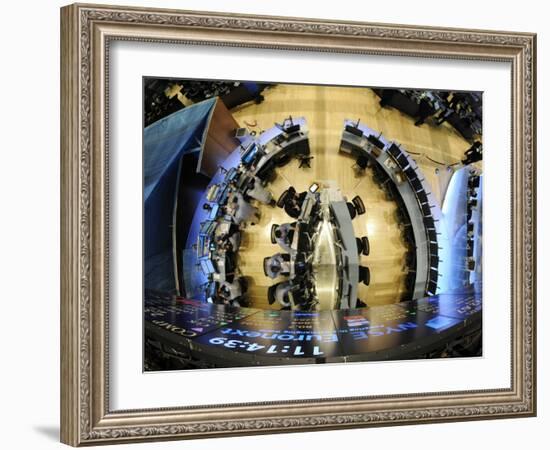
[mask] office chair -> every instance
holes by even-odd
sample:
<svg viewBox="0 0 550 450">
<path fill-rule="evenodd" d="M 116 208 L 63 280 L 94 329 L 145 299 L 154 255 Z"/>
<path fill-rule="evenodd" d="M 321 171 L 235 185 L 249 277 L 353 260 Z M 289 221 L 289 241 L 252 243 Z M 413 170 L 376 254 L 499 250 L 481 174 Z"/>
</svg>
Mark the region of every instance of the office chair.
<svg viewBox="0 0 550 450">
<path fill-rule="evenodd" d="M 363 255 L 368 256 L 370 252 L 370 244 L 369 240 L 367 236 L 363 236 L 361 239 L 362 243 L 362 247 L 363 249 L 362 251 Z"/>
<path fill-rule="evenodd" d="M 363 308 L 367 307 L 367 304 L 362 301 L 361 299 L 357 298 L 356 301 L 356 307 L 359 308 Z"/>
<path fill-rule="evenodd" d="M 365 214 L 366 210 L 363 202 L 361 198 L 357 194 L 352 200 L 353 205 L 354 205 L 358 215 L 360 215 Z"/>
<path fill-rule="evenodd" d="M 357 213 L 355 206 L 352 203 L 348 202 L 347 201 L 347 205 L 350 216 L 352 220 L 356 217 Z"/>
<path fill-rule="evenodd" d="M 267 270 L 268 261 L 269 261 L 271 257 L 264 257 L 263 262 L 263 271 L 265 276 L 268 277 L 269 277 Z"/>
<path fill-rule="evenodd" d="M 363 255 L 368 256 L 370 252 L 370 246 L 369 242 L 368 237 L 365 236 L 361 238 L 356 238 L 357 247 L 358 249 L 358 253 Z"/>
<path fill-rule="evenodd" d="M 414 267 L 416 259 L 416 251 L 412 250 L 408 250 L 405 257 L 405 263 L 407 267 Z"/>
<path fill-rule="evenodd" d="M 272 305 L 276 300 L 275 294 L 277 287 L 279 283 L 278 283 L 271 286 L 269 286 L 267 294 L 268 298 L 268 301 L 269 305 Z"/>
<path fill-rule="evenodd" d="M 388 183 L 384 183 L 382 186 L 383 189 L 385 194 L 385 197 L 387 201 L 391 201 L 395 200 L 395 197 L 394 192 L 391 187 L 392 187 L 392 184 Z"/>
<path fill-rule="evenodd" d="M 289 154 L 285 154 L 287 155 L 282 155 L 282 156 L 276 159 L 275 163 L 277 167 L 282 167 L 289 163 L 291 159 L 291 155 Z"/>
<path fill-rule="evenodd" d="M 396 209 L 396 213 L 397 221 L 402 225 L 406 227 L 411 225 L 408 215 L 408 214 L 404 208 L 405 208 L 404 204 L 403 207 L 399 207 Z"/>
<path fill-rule="evenodd" d="M 416 271 L 412 270 L 407 273 L 405 283 L 406 291 L 410 294 L 412 294 L 414 290 L 415 281 L 416 277 Z"/>
<path fill-rule="evenodd" d="M 290 189 L 288 189 L 284 191 L 278 199 L 276 203 L 276 204 L 279 208 L 283 208 L 286 203 L 286 202 L 291 195 Z"/>
<path fill-rule="evenodd" d="M 311 160 L 314 159 L 314 156 L 304 155 L 299 154 L 297 158 L 298 158 L 299 164 L 299 168 L 311 168 Z"/>
<path fill-rule="evenodd" d="M 363 243 L 361 239 L 356 237 L 357 250 L 360 255 L 363 251 Z"/>
<path fill-rule="evenodd" d="M 413 231 L 412 227 L 409 227 L 405 228 L 403 233 L 403 237 L 406 243 L 410 245 L 410 246 L 414 248 L 415 244 L 414 232 Z"/>
<path fill-rule="evenodd" d="M 366 168 L 368 167 L 369 161 L 368 157 L 364 155 L 360 155 L 357 160 L 355 164 L 351 167 L 359 173 L 364 173 Z"/>
<path fill-rule="evenodd" d="M 247 279 L 244 277 L 240 277 L 239 280 L 240 287 L 243 294 L 247 292 L 249 284 Z"/>
<path fill-rule="evenodd" d="M 279 226 L 278 224 L 273 224 L 271 228 L 270 237 L 270 239 L 272 244 L 276 244 L 276 238 L 275 233 Z"/>
<path fill-rule="evenodd" d="M 368 286 L 370 283 L 370 270 L 368 267 L 364 266 L 359 266 L 359 281 L 363 283 L 364 285 Z"/>
</svg>

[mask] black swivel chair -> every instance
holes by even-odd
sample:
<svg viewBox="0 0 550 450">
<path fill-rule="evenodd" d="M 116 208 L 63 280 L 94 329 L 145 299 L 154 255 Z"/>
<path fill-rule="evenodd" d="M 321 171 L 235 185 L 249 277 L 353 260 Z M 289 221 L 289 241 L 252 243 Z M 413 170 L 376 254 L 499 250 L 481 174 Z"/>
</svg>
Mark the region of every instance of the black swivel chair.
<svg viewBox="0 0 550 450">
<path fill-rule="evenodd" d="M 363 251 L 363 243 L 361 239 L 356 237 L 357 250 L 360 255 Z"/>
<path fill-rule="evenodd" d="M 365 172 L 365 170 L 368 166 L 369 164 L 369 160 L 367 156 L 365 155 L 360 155 L 357 160 L 355 164 L 351 167 L 354 169 L 358 172 L 361 173 Z"/>
<path fill-rule="evenodd" d="M 361 239 L 363 246 L 363 255 L 368 256 L 370 253 L 370 244 L 369 240 L 367 236 L 363 236 Z"/>
<path fill-rule="evenodd" d="M 404 228 L 411 227 L 411 223 L 409 215 L 404 204 L 399 204 L 397 209 L 396 210 L 396 215 L 398 223 Z"/>
<path fill-rule="evenodd" d="M 264 257 L 263 262 L 263 271 L 265 276 L 267 277 L 269 276 L 267 272 L 267 268 L 268 262 L 269 261 L 271 257 Z"/>
<path fill-rule="evenodd" d="M 416 251 L 414 250 L 408 250 L 405 257 L 405 263 L 408 268 L 414 268 L 416 263 Z"/>
<path fill-rule="evenodd" d="M 368 286 L 370 283 L 370 270 L 368 267 L 364 266 L 359 266 L 359 281 L 363 283 L 364 285 Z"/>
<path fill-rule="evenodd" d="M 406 243 L 410 246 L 414 248 L 415 246 L 415 240 L 414 233 L 412 227 L 408 227 L 403 230 L 403 237 Z"/>
<path fill-rule="evenodd" d="M 241 288 L 241 290 L 243 294 L 247 292 L 248 290 L 249 283 L 247 278 L 243 277 L 240 277 L 238 281 Z"/>
<path fill-rule="evenodd" d="M 277 167 L 282 167 L 289 163 L 291 159 L 291 155 L 289 154 L 285 154 L 281 156 L 277 158 L 276 157 L 275 163 Z"/>
<path fill-rule="evenodd" d="M 408 295 L 412 295 L 414 291 L 415 284 L 416 278 L 416 271 L 412 270 L 407 273 L 405 281 L 405 287 L 408 294 Z"/>
<path fill-rule="evenodd" d="M 272 305 L 276 300 L 275 294 L 277 287 L 279 283 L 273 285 L 268 288 L 267 297 L 268 295 L 268 301 L 269 305 Z"/>
<path fill-rule="evenodd" d="M 353 203 L 347 202 L 347 205 L 350 216 L 352 220 L 356 217 L 357 213 L 356 209 Z"/>
<path fill-rule="evenodd" d="M 355 207 L 357 214 L 360 215 L 365 214 L 366 210 L 363 202 L 361 198 L 357 194 L 352 200 L 352 202 Z"/>
<path fill-rule="evenodd" d="M 362 301 L 361 299 L 357 298 L 356 303 L 356 308 L 363 308 L 367 307 L 367 304 Z"/>
<path fill-rule="evenodd" d="M 356 238 L 358 253 L 368 256 L 370 252 L 370 246 L 369 242 L 368 237 L 365 236 L 361 238 Z"/>
<path fill-rule="evenodd" d="M 273 224 L 271 228 L 270 237 L 271 243 L 274 244 L 277 242 L 276 239 L 275 233 L 279 226 L 278 224 Z"/>
<path fill-rule="evenodd" d="M 279 208 L 283 208 L 286 203 L 286 202 L 291 195 L 290 189 L 288 189 L 284 191 L 278 199 L 276 203 L 276 204 Z"/>
<path fill-rule="evenodd" d="M 284 208 L 285 212 L 291 217 L 295 219 L 297 219 L 300 215 L 301 209 L 299 205 L 294 202 L 288 202 L 288 200 L 284 206 Z"/>
<path fill-rule="evenodd" d="M 272 181 L 275 176 L 275 165 L 274 161 L 270 160 L 261 167 L 256 174 L 260 180 L 265 181 Z"/>
</svg>

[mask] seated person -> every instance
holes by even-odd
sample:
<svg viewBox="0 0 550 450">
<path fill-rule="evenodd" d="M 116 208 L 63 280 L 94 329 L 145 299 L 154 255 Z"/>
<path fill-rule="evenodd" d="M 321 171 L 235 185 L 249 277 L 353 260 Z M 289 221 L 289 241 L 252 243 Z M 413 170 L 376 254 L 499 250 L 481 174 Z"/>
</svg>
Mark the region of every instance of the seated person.
<svg viewBox="0 0 550 450">
<path fill-rule="evenodd" d="M 278 245 L 288 253 L 293 252 L 291 247 L 296 227 L 296 223 L 294 222 L 292 223 L 288 223 L 282 224 L 278 226 L 274 233 L 275 240 Z"/>
<path fill-rule="evenodd" d="M 299 285 L 295 285 L 292 290 L 292 298 L 295 305 L 298 309 L 306 309 L 311 304 L 312 298 L 312 293 L 313 287 L 312 282 L 307 278 L 305 278 L 300 281 Z"/>
<path fill-rule="evenodd" d="M 296 256 L 294 264 L 294 271 L 297 277 L 302 277 L 307 275 L 311 270 L 311 263 L 307 259 L 306 253 L 302 252 L 298 252 Z"/>
<path fill-rule="evenodd" d="M 246 201 L 243 196 L 240 192 L 234 192 L 231 196 L 228 205 L 228 212 L 231 216 L 233 220 L 236 224 L 241 224 L 247 222 L 251 222 L 259 220 L 260 215 L 258 209 Z"/>
<path fill-rule="evenodd" d="M 285 203 L 284 209 L 287 214 L 291 217 L 295 219 L 299 217 L 301 210 L 300 206 L 297 203 L 293 198 Z"/>
<path fill-rule="evenodd" d="M 294 286 L 291 281 L 284 281 L 277 284 L 275 290 L 274 295 L 274 299 L 281 304 L 283 309 L 291 309 L 294 303 L 293 298 L 292 290 Z"/>
<path fill-rule="evenodd" d="M 307 194 L 305 191 L 299 194 L 289 195 L 285 201 L 284 210 L 290 217 L 294 218 L 298 218 L 300 214 L 302 205 L 305 198 Z"/>
<path fill-rule="evenodd" d="M 250 197 L 264 204 L 268 204 L 274 206 L 275 202 L 272 194 L 269 190 L 265 188 L 262 181 L 255 175 L 252 180 L 250 180 L 246 194 Z"/>
<path fill-rule="evenodd" d="M 240 243 L 240 233 L 235 233 L 231 235 L 226 233 L 216 238 L 216 246 L 218 250 L 226 252 L 234 252 L 238 250 Z"/>
<path fill-rule="evenodd" d="M 463 160 L 461 161 L 463 165 L 468 165 L 476 162 L 482 160 L 482 143 L 479 141 L 475 141 L 471 146 L 464 154 L 465 156 Z"/>
<path fill-rule="evenodd" d="M 290 273 L 290 255 L 288 254 L 277 253 L 271 257 L 264 259 L 264 271 L 267 276 L 273 279 L 278 277 L 280 275 L 288 276 Z"/>
<path fill-rule="evenodd" d="M 243 296 L 244 292 L 241 277 L 235 277 L 232 282 L 226 281 L 220 283 L 218 290 L 218 295 L 223 301 L 223 303 L 228 304 L 235 306 L 240 306 L 240 302 L 243 300 Z"/>
</svg>

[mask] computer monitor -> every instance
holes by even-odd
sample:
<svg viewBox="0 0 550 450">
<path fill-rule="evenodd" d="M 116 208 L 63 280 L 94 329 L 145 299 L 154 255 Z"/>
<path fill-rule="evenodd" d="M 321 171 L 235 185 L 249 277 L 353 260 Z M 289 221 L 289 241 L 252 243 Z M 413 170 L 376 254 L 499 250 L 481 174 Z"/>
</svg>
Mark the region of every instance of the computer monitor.
<svg viewBox="0 0 550 450">
<path fill-rule="evenodd" d="M 217 216 L 219 209 L 220 208 L 218 204 L 215 203 L 212 207 L 209 214 L 209 219 L 211 220 L 215 220 Z"/>
<path fill-rule="evenodd" d="M 255 159 L 258 154 L 258 147 L 256 144 L 252 144 L 244 153 L 241 158 L 242 163 L 246 166 L 250 166 L 255 160 Z"/>
<path fill-rule="evenodd" d="M 405 155 L 401 153 L 396 159 L 400 167 L 404 169 L 405 168 L 409 166 L 409 163 Z"/>
<path fill-rule="evenodd" d="M 362 137 L 363 136 L 363 132 L 358 128 L 354 126 L 350 125 L 346 125 L 345 127 L 345 131 L 350 133 L 358 137 Z"/>
<path fill-rule="evenodd" d="M 205 275 L 209 275 L 216 272 L 213 264 L 211 260 L 208 258 L 202 258 L 200 261 L 201 268 L 203 272 Z"/>
<path fill-rule="evenodd" d="M 379 149 L 383 149 L 384 147 L 384 143 L 375 136 L 373 135 L 369 135 L 367 138 L 367 140 L 375 146 L 379 148 Z"/>
<path fill-rule="evenodd" d="M 320 186 L 318 185 L 320 184 L 314 183 L 309 187 L 309 191 L 312 193 L 313 193 L 317 192 Z"/>
<path fill-rule="evenodd" d="M 428 198 L 426 193 L 424 190 L 420 190 L 422 191 L 417 192 L 417 196 L 419 200 L 420 203 L 423 204 L 428 202 Z"/>
<path fill-rule="evenodd" d="M 429 204 L 427 203 L 425 203 L 421 205 L 422 213 L 423 211 L 424 216 L 430 216 L 431 214 L 431 209 Z"/>
<path fill-rule="evenodd" d="M 420 180 L 417 178 L 413 179 L 409 179 L 411 185 L 414 191 L 417 192 L 423 189 Z"/>
<path fill-rule="evenodd" d="M 394 144 L 393 144 L 389 147 L 388 151 L 393 157 L 397 159 L 402 153 L 400 149 Z"/>
</svg>

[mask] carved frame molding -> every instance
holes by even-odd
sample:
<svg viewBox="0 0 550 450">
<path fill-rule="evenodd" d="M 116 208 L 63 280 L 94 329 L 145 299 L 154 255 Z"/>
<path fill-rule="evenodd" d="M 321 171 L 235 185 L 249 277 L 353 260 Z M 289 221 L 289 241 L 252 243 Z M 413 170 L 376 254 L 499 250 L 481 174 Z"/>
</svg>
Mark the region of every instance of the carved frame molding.
<svg viewBox="0 0 550 450">
<path fill-rule="evenodd" d="M 76 4 L 61 9 L 61 185 L 61 308 L 61 440 L 73 446 L 134 441 L 305 431 L 339 428 L 528 416 L 536 415 L 536 341 L 535 337 L 536 235 L 535 99 L 536 38 L 534 34 L 318 20 Z M 512 291 L 512 386 L 508 389 L 295 401 L 131 411 L 110 411 L 108 394 L 108 210 L 108 90 L 109 44 L 114 40 L 123 40 L 315 51 L 500 61 L 510 62 L 512 69 Z"/>
</svg>

